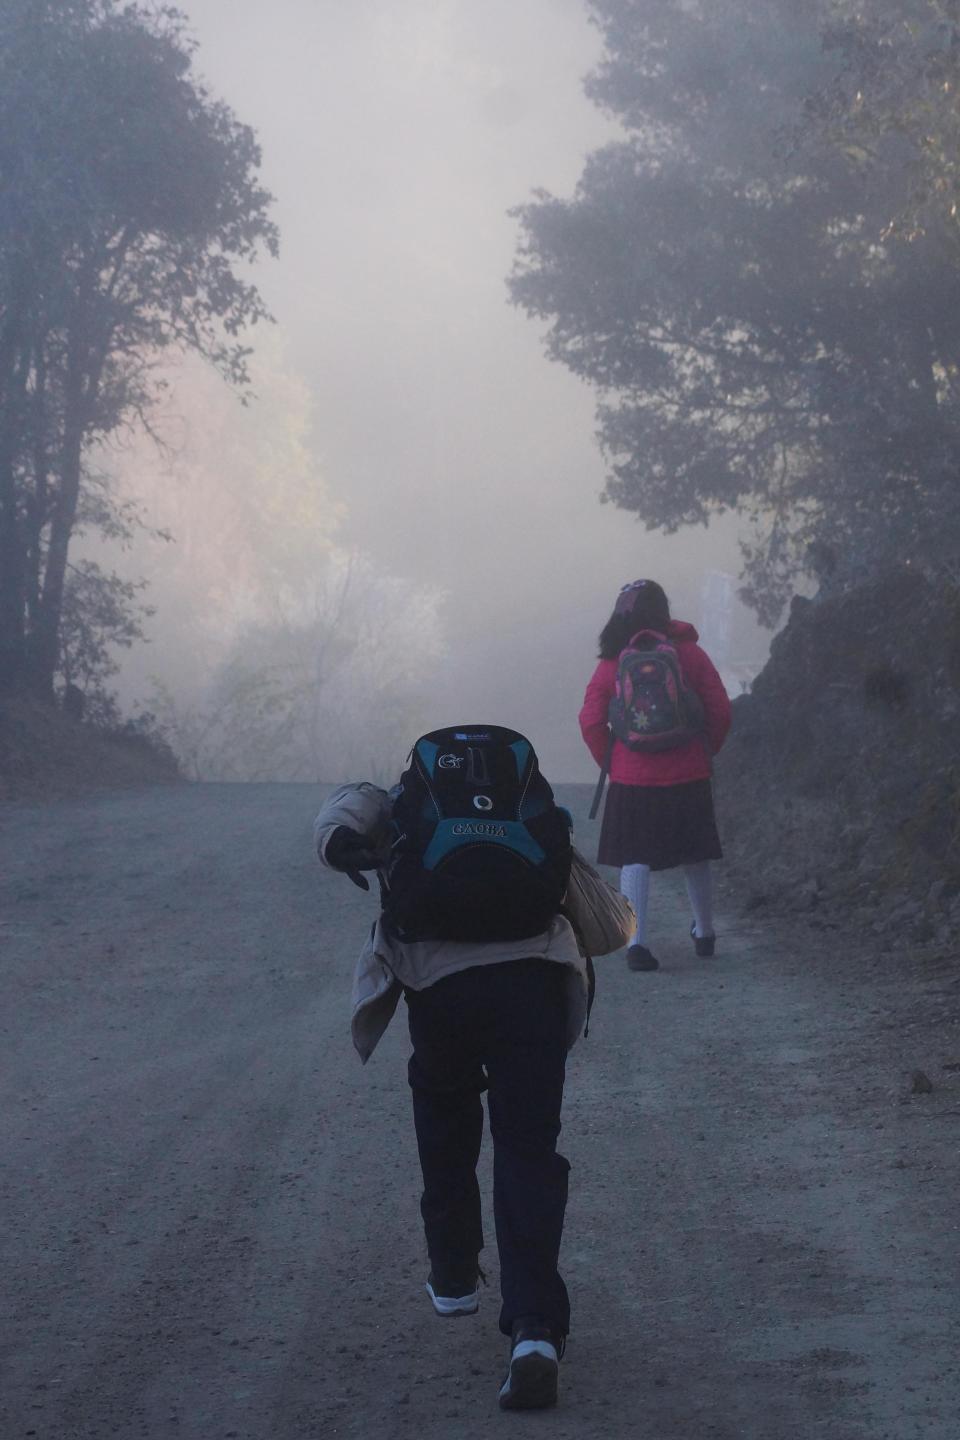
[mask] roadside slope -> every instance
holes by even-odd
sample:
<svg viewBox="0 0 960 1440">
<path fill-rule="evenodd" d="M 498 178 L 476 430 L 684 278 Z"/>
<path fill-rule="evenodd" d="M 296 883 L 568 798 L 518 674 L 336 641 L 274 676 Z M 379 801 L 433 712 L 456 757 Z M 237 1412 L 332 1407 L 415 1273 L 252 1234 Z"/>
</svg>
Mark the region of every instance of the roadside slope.
<svg viewBox="0 0 960 1440">
<path fill-rule="evenodd" d="M 71 718 L 59 708 L 23 698 L 0 700 L 0 802 L 54 799 L 101 790 L 117 789 L 172 782 L 181 779 L 176 758 L 157 734 L 148 734 L 141 724 L 129 722 L 109 732 Z"/>
<path fill-rule="evenodd" d="M 717 790 L 728 854 L 728 871 L 737 878 L 747 904 L 774 912 L 826 916 L 876 949 L 922 950 L 929 961 L 955 954 L 960 925 L 960 769 L 957 764 L 957 729 L 960 718 L 960 589 L 944 580 L 936 582 L 905 566 L 843 593 L 812 601 L 795 598 L 787 626 L 773 640 L 769 660 L 748 694 L 735 699 L 733 732 L 717 760 Z"/>
</svg>

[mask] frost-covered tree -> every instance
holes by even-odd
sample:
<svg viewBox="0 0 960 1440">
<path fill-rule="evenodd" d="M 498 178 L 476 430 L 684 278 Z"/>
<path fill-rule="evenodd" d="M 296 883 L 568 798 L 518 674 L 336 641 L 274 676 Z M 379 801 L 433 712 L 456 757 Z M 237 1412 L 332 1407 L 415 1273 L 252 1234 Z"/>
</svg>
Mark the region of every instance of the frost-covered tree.
<svg viewBox="0 0 960 1440">
<path fill-rule="evenodd" d="M 396 773 L 412 735 L 427 727 L 429 680 L 444 650 L 437 594 L 413 583 L 379 573 L 367 557 L 333 550 L 318 561 L 315 581 L 277 605 L 274 616 L 241 626 L 194 704 L 184 704 L 165 686 L 152 702 L 169 740 L 188 773 L 197 778 L 220 780 L 328 780 L 354 776 L 383 779 Z"/>
<path fill-rule="evenodd" d="M 155 711 L 190 775 L 230 780 L 334 778 L 349 774 L 387 773 L 392 762 L 398 765 L 415 730 L 428 728 L 430 683 L 442 649 L 441 596 L 425 587 L 390 574 L 336 541 L 342 510 L 316 460 L 309 388 L 286 360 L 280 335 L 273 330 L 249 362 L 254 403 L 243 408 L 201 361 L 188 356 L 165 372 L 166 394 L 153 415 L 154 436 L 141 433 L 107 459 L 125 477 L 124 490 L 154 528 L 174 541 L 157 546 L 143 527 L 114 562 L 130 577 L 146 576 L 156 615 L 144 626 L 151 643 L 122 654 L 118 687 L 127 706 Z M 112 546 L 83 541 L 80 554 L 107 565 Z"/>
</svg>

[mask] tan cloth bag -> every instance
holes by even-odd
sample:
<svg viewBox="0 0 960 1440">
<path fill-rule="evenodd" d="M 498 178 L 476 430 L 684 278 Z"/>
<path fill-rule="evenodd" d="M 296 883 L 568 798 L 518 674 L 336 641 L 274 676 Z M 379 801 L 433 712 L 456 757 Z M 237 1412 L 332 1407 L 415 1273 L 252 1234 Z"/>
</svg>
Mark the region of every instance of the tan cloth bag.
<svg viewBox="0 0 960 1440">
<path fill-rule="evenodd" d="M 581 955 L 594 957 L 609 954 L 628 945 L 635 929 L 635 916 L 632 907 L 624 896 L 610 886 L 574 847 L 569 882 L 562 910 L 574 929 Z"/>
</svg>

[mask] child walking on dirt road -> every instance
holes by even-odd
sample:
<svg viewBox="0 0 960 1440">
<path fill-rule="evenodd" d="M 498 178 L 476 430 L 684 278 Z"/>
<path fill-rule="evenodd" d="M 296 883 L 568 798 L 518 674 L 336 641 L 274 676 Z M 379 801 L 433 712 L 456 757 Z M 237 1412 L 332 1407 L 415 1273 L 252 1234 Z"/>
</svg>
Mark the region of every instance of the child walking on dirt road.
<svg viewBox="0 0 960 1440">
<path fill-rule="evenodd" d="M 494 1155 L 494 1208 L 502 1298 L 499 1327 L 510 1339 L 510 1361 L 498 1398 L 502 1409 L 543 1409 L 557 1400 L 559 1365 L 570 1323 L 569 1294 L 557 1268 L 567 1195 L 569 1163 L 557 1150 L 567 1051 L 584 1026 L 587 1009 L 587 965 L 572 924 L 559 910 L 567 894 L 572 855 L 569 815 L 556 805 L 529 742 L 515 732 L 491 725 L 435 731 L 418 741 L 399 785 L 389 792 L 367 783 L 342 786 L 327 799 L 314 824 L 320 861 L 369 889 L 363 871 L 379 871 L 382 913 L 360 955 L 354 985 L 353 1041 L 365 1062 L 389 1022 L 401 994 L 406 1000 L 412 1049 L 408 1072 L 423 1181 L 422 1212 L 430 1266 L 426 1289 L 437 1316 L 472 1316 L 479 1308 L 480 1253 L 484 1244 L 477 1170 L 483 1123 L 482 1093 L 486 1091 Z M 624 944 L 631 920 L 615 893 L 604 887 L 612 902 L 609 950 Z"/>
<path fill-rule="evenodd" d="M 699 644 L 695 626 L 671 618 L 666 594 L 657 582 L 643 579 L 624 585 L 599 638 L 600 659 L 587 687 L 579 721 L 583 738 L 602 770 L 598 796 L 607 771 L 611 780 L 604 810 L 598 854 L 599 863 L 620 867 L 620 886 L 636 913 L 636 929 L 627 953 L 628 967 L 638 971 L 657 971 L 660 963 L 647 945 L 646 922 L 651 872 L 682 866 L 693 915 L 691 931 L 697 956 L 714 955 L 711 861 L 722 858 L 712 799 L 711 761 L 724 742 L 730 726 L 731 706 L 720 675 Z"/>
</svg>

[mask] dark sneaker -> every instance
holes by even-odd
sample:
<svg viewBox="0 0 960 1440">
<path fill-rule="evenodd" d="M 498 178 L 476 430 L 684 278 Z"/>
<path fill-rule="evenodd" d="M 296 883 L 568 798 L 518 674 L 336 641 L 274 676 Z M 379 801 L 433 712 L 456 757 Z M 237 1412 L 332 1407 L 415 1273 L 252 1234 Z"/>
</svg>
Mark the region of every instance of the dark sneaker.
<svg viewBox="0 0 960 1440">
<path fill-rule="evenodd" d="M 446 1318 L 476 1314 L 479 1307 L 479 1282 L 484 1276 L 476 1261 L 459 1266 L 434 1265 L 429 1273 L 425 1287 L 437 1314 Z"/>
<path fill-rule="evenodd" d="M 505 1410 L 525 1410 L 547 1408 L 556 1404 L 558 1396 L 559 1362 L 564 1350 L 564 1339 L 536 1317 L 523 1317 L 514 1322 L 512 1329 L 510 1364 L 508 1374 L 499 1393 L 499 1406 Z"/>
<path fill-rule="evenodd" d="M 697 956 L 702 958 L 714 956 L 716 939 L 716 935 L 711 935 L 699 937 L 696 934 L 696 926 L 693 924 L 690 932 L 694 942 L 695 952 Z"/>
<path fill-rule="evenodd" d="M 654 971 L 659 969 L 659 962 L 649 949 L 644 946 L 636 944 L 629 947 L 626 955 L 628 968 L 633 971 Z"/>
</svg>

